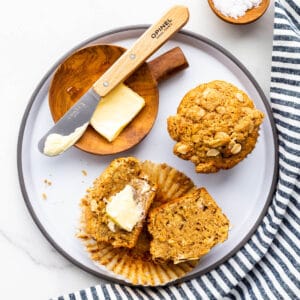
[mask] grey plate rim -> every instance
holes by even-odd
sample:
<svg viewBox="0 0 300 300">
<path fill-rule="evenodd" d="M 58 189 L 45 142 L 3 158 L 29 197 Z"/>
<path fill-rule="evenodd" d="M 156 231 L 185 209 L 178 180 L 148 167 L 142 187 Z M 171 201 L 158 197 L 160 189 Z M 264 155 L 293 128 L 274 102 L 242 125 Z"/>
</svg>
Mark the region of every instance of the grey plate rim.
<svg viewBox="0 0 300 300">
<path fill-rule="evenodd" d="M 26 206 L 34 222 L 48 242 L 64 257 L 69 261 L 81 269 L 108 282 L 113 282 L 137 287 L 143 285 L 136 285 L 129 283 L 124 280 L 119 279 L 108 276 L 89 268 L 75 259 L 58 245 L 54 239 L 50 235 L 44 227 L 42 223 L 35 213 L 27 192 L 23 174 L 22 161 L 22 147 L 27 119 L 37 95 L 47 79 L 51 76 L 60 63 L 76 50 L 98 39 L 114 34 L 134 30 L 146 30 L 150 25 L 132 25 L 109 30 L 85 40 L 74 47 L 58 60 L 43 77 L 35 89 L 24 112 L 19 130 L 17 146 L 17 167 L 19 183 Z M 278 144 L 278 140 L 276 127 L 273 116 L 271 107 L 264 93 L 256 80 L 250 72 L 236 57 L 223 47 L 217 43 L 203 36 L 187 30 L 181 30 L 178 32 L 184 35 L 201 41 L 216 49 L 226 56 L 240 68 L 252 83 L 259 94 L 262 100 L 270 120 L 274 144 L 274 164 L 273 177 L 266 203 L 252 228 L 239 244 L 221 259 L 210 266 L 200 271 L 168 283 L 165 285 L 171 285 L 180 283 L 203 275 L 213 270 L 228 260 L 244 246 L 255 232 L 265 215 L 270 204 L 277 184 L 279 167 Z"/>
</svg>

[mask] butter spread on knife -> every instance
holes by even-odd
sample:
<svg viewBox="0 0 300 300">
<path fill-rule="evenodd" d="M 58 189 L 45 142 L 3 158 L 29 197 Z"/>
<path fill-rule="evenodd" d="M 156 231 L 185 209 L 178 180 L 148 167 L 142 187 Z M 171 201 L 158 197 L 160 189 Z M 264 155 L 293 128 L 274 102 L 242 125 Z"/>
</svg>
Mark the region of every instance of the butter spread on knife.
<svg viewBox="0 0 300 300">
<path fill-rule="evenodd" d="M 110 142 L 112 142 L 121 132 L 134 118 L 141 110 L 145 104 L 145 100 L 131 89 L 122 83 L 115 88 L 107 95 L 101 99 L 92 117 L 90 122 L 93 127 L 96 131 Z"/>
<path fill-rule="evenodd" d="M 65 149 L 69 148 L 69 146 L 74 144 L 81 137 L 83 133 L 86 129 L 89 124 L 88 121 L 81 126 L 77 128 L 73 132 L 66 136 L 55 133 L 48 136 L 45 142 L 44 151 L 43 151 L 45 155 L 51 156 L 55 156 L 65 151 Z"/>
</svg>

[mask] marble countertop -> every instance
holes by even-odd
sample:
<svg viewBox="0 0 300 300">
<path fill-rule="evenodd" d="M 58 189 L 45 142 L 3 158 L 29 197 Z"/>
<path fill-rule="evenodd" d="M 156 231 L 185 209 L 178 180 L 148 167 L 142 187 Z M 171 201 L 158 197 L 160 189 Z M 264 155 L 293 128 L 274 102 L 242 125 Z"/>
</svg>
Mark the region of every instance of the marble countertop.
<svg viewBox="0 0 300 300">
<path fill-rule="evenodd" d="M 2 3 L 0 22 L 0 37 L 1 41 L 0 54 L 0 74 L 1 82 L 0 97 L 2 105 L 1 130 L 0 164 L 2 169 L 1 176 L 0 244 L 1 299 L 46 299 L 99 283 L 99 279 L 81 270 L 62 257 L 46 240 L 34 223 L 26 207 L 19 187 L 16 157 L 16 147 L 20 123 L 31 94 L 43 76 L 59 57 L 84 40 L 102 32 L 127 25 L 150 24 L 159 18 L 164 11 L 176 4 L 185 4 L 190 9 L 190 19 L 185 29 L 205 36 L 217 42 L 234 54 L 252 73 L 268 97 L 271 59 L 273 24 L 273 0 L 265 15 L 253 24 L 238 26 L 225 23 L 216 17 L 205 0 L 191 0 L 181 1 L 165 0 L 139 1 L 135 0 L 119 1 L 88 0 L 84 1 L 74 0 L 57 0 L 47 1 L 29 0 L 25 1 L 13 0 Z"/>
</svg>

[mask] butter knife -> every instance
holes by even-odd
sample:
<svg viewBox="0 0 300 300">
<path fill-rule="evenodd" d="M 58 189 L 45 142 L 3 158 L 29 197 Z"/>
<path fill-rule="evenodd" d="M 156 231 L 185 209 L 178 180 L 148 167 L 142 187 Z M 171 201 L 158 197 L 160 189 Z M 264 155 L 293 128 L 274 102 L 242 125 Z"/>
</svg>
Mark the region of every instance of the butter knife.
<svg viewBox="0 0 300 300">
<path fill-rule="evenodd" d="M 126 51 L 93 85 L 39 141 L 38 146 L 39 151 L 44 154 L 50 156 L 54 156 L 62 153 L 68 149 L 77 142 L 84 133 L 89 124 L 91 118 L 101 98 L 109 93 L 115 87 L 126 79 L 151 55 L 187 23 L 189 16 L 188 8 L 184 6 L 174 6 L 157 22 L 150 26 L 134 44 L 131 48 Z"/>
</svg>

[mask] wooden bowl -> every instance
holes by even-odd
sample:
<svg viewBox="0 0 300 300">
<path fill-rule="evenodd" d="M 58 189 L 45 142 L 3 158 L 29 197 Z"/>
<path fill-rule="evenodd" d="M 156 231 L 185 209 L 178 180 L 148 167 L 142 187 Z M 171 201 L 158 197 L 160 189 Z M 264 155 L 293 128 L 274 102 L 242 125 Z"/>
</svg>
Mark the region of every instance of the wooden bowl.
<svg viewBox="0 0 300 300">
<path fill-rule="evenodd" d="M 261 4 L 258 7 L 247 10 L 245 14 L 237 19 L 223 15 L 222 13 L 215 8 L 213 0 L 208 0 L 208 2 L 211 8 L 216 15 L 223 20 L 229 23 L 234 24 L 240 25 L 252 23 L 253 22 L 260 18 L 266 11 L 270 3 L 270 0 L 262 0 Z"/>
<path fill-rule="evenodd" d="M 150 131 L 155 121 L 157 115 L 159 98 L 158 87 L 158 82 L 175 72 L 189 66 L 180 48 L 177 47 L 160 56 L 149 63 L 145 63 L 125 81 L 125 84 L 144 98 L 146 104 L 142 110 L 135 118 L 121 133 L 113 142 L 109 142 L 89 126 L 84 134 L 76 144 L 77 148 L 90 153 L 101 155 L 115 154 L 129 149 L 139 143 Z M 49 103 L 50 109 L 54 122 L 58 121 L 70 108 L 115 61 L 121 56 L 125 49 L 121 47 L 113 45 L 94 45 L 77 51 L 66 59 L 57 69 L 52 80 L 49 91 Z"/>
</svg>

